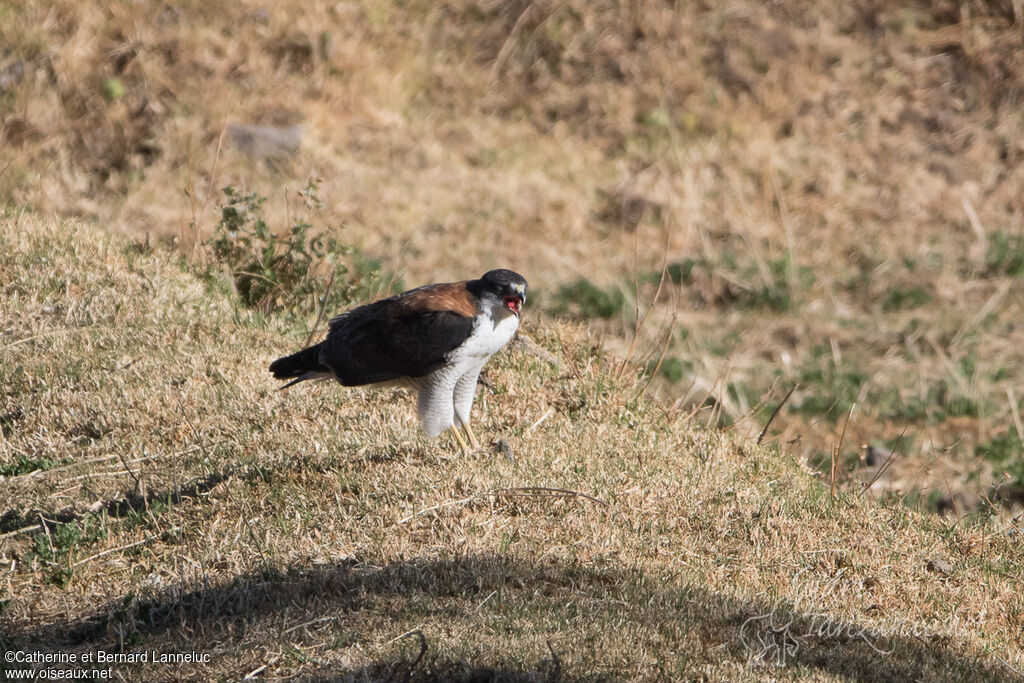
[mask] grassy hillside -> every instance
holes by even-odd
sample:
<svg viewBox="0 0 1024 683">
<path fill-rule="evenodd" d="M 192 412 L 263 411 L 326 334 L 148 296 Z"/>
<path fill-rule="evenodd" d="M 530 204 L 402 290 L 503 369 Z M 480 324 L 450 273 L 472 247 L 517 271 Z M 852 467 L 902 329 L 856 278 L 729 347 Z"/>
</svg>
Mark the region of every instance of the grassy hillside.
<svg viewBox="0 0 1024 683">
<path fill-rule="evenodd" d="M 1020 530 L 998 517 L 971 527 L 867 499 L 855 485 L 830 490 L 791 455 L 695 425 L 639 394 L 645 380 L 597 352 L 597 340 L 574 323 L 525 323 L 536 344 L 518 344 L 490 363 L 477 405 L 477 433 L 493 442 L 492 452 L 463 457 L 445 441 L 426 441 L 418 434 L 412 402 L 400 391 L 344 390 L 326 383 L 278 394 L 265 369 L 269 360 L 305 341 L 294 319 L 244 308 L 229 290 L 167 249 L 145 250 L 82 223 L 9 210 L 0 222 L 0 350 L 0 455 L 4 476 L 0 491 L 1 632 L 5 651 L 207 653 L 208 663 L 114 664 L 117 673 L 133 680 L 237 680 L 251 671 L 258 677 L 505 680 L 647 678 L 834 680 L 1016 680 L 1024 667 Z"/>
<path fill-rule="evenodd" d="M 501 264 L 525 272 L 538 295 L 534 310 L 586 319 L 615 354 L 626 355 L 640 314 L 652 307 L 633 354 L 658 374 L 651 390 L 669 407 L 700 409 L 698 421 L 757 435 L 790 387 L 797 387 L 768 434 L 823 471 L 854 405 L 838 475 L 862 483 L 871 475 L 857 466 L 860 444 L 899 449 L 897 460 L 873 490 L 967 517 L 985 498 L 1024 499 L 1022 398 L 1024 238 L 1020 198 L 1024 193 L 1024 66 L 1019 5 L 1003 0 L 885 2 L 694 2 L 674 6 L 656 2 L 222 2 L 30 2 L 0 3 L 1 198 L 14 205 L 84 217 L 143 241 L 173 237 L 185 251 L 212 231 L 226 184 L 266 196 L 268 221 L 283 230 L 309 178 L 319 178 L 324 208 L 314 227 L 339 233 L 408 284 L 458 278 Z M 232 123 L 301 128 L 301 144 L 261 150 L 225 132 Z M 663 267 L 669 280 L 654 302 Z"/>
<path fill-rule="evenodd" d="M 125 678 L 448 678 L 1020 679 L 1022 661 L 1021 510 L 1024 500 L 1024 54 L 1018 1 L 810 2 L 505 1 L 393 2 L 0 0 L 0 569 L 0 644 L 7 649 L 209 651 L 210 662 L 177 666 L 117 665 Z M 523 341 L 490 364 L 474 418 L 494 451 L 469 458 L 419 435 L 408 396 L 319 385 L 276 394 L 266 362 L 315 335 L 324 315 L 405 285 L 469 277 L 497 265 L 523 271 L 532 286 Z M 281 263 L 259 252 L 271 232 L 293 238 Z M 228 227 L 252 238 L 224 240 Z"/>
</svg>

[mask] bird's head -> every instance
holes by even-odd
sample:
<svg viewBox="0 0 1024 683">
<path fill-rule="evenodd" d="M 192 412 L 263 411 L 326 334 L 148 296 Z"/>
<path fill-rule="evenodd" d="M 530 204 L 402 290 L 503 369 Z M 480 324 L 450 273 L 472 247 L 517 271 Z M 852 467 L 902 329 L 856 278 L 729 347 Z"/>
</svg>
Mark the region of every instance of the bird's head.
<svg viewBox="0 0 1024 683">
<path fill-rule="evenodd" d="M 473 283 L 476 295 L 484 299 L 496 300 L 518 317 L 522 306 L 526 302 L 527 283 L 524 277 L 513 271 L 505 269 L 490 270 L 478 280 Z"/>
</svg>

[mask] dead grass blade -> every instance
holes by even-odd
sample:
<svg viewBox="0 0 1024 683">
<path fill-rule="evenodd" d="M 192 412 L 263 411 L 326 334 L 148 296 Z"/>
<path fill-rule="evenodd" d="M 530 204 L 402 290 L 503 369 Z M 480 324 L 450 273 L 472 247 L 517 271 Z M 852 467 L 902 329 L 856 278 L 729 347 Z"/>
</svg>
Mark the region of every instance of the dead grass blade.
<svg viewBox="0 0 1024 683">
<path fill-rule="evenodd" d="M 198 216 L 193 216 L 192 228 L 193 232 L 192 236 L 193 240 L 190 257 L 194 260 L 197 251 L 201 242 L 201 224 L 203 220 L 210 201 L 214 194 L 214 187 L 216 183 L 217 175 L 217 168 L 221 153 L 225 136 L 227 132 L 227 125 L 226 122 L 221 128 L 213 161 L 208 185 L 206 195 Z M 201 254 L 202 261 L 202 265 L 205 265 L 205 254 Z"/>
<path fill-rule="evenodd" d="M 332 621 L 335 621 L 337 617 L 333 616 L 326 616 L 304 622 L 286 629 L 283 633 L 286 634 L 291 633 L 299 629 L 316 624 Z"/>
<path fill-rule="evenodd" d="M 637 342 L 649 316 L 658 301 L 664 286 L 668 271 L 668 245 L 671 234 L 667 229 L 665 239 L 666 245 L 658 287 L 642 317 L 638 317 L 634 327 L 632 339 L 625 355 L 619 367 L 615 377 L 621 377 L 635 351 Z M 637 293 L 636 297 L 637 313 L 639 313 L 639 288 L 637 284 Z M 674 312 L 673 323 L 676 317 Z M 633 272 L 636 273 L 636 265 Z"/>
<path fill-rule="evenodd" d="M 112 553 L 122 551 L 145 544 L 158 537 L 155 533 L 141 540 L 114 548 L 110 548 L 78 561 L 74 562 L 71 566 L 76 567 Z M 178 530 L 176 527 L 172 532 Z"/>
<path fill-rule="evenodd" d="M 1011 408 L 1011 415 L 1019 438 L 1022 444 L 1024 442 L 1024 424 L 1022 421 L 1020 410 L 1014 394 L 1011 388 L 1007 387 L 1006 392 Z"/>
<path fill-rule="evenodd" d="M 244 676 L 243 680 L 253 680 L 262 672 L 267 669 L 267 664 L 263 664 L 249 672 Z"/>
<path fill-rule="evenodd" d="M 510 488 L 497 489 L 486 495 L 495 496 L 522 495 L 534 495 L 560 497 L 577 497 L 585 499 L 600 505 L 606 508 L 610 507 L 608 503 L 588 494 L 572 490 L 553 487 L 516 487 Z"/>
<path fill-rule="evenodd" d="M 657 375 L 663 363 L 668 350 L 675 324 L 678 318 L 678 312 L 674 311 L 671 319 L 667 327 L 660 350 L 657 362 L 640 391 L 633 400 L 643 397 L 652 382 Z"/>
<path fill-rule="evenodd" d="M 909 427 L 905 427 L 901 433 L 888 456 L 869 481 L 862 487 L 861 494 L 862 495 L 873 486 L 876 481 L 885 473 L 899 455 L 897 450 Z"/>
<path fill-rule="evenodd" d="M 39 530 L 44 528 L 44 524 L 37 524 L 35 525 L 25 526 L 0 534 L 0 540 L 17 535 Z"/>
<path fill-rule="evenodd" d="M 321 300 L 316 320 L 310 331 L 304 346 L 310 346 L 320 324 L 323 318 L 327 301 L 335 281 L 336 271 L 332 270 L 330 277 Z"/>
<path fill-rule="evenodd" d="M 56 336 L 65 334 L 69 334 L 80 331 L 103 329 L 97 326 L 88 326 L 80 328 L 56 329 L 48 330 L 44 332 L 26 337 L 21 338 L 0 347 L 0 350 L 7 350 L 24 343 L 52 336 Z"/>
<path fill-rule="evenodd" d="M 524 438 L 529 436 L 534 431 L 554 413 L 554 407 L 548 407 L 548 409 L 532 424 L 524 431 L 523 436 Z"/>
<path fill-rule="evenodd" d="M 838 459 L 841 453 L 841 449 L 844 441 L 848 426 L 857 404 L 855 402 L 851 407 L 850 411 L 847 416 L 840 438 L 838 445 L 832 450 L 831 473 L 831 484 L 830 488 L 832 497 L 834 497 L 835 491 L 835 486 L 838 464 Z"/>
<path fill-rule="evenodd" d="M 798 385 L 794 384 L 771 414 L 768 421 L 759 435 L 756 441 L 757 444 L 761 444 L 769 428 L 776 417 L 794 392 Z"/>
<path fill-rule="evenodd" d="M 428 645 L 425 637 L 420 629 L 415 629 L 405 633 L 390 641 L 389 644 L 403 639 L 410 636 L 417 636 L 419 640 L 420 650 L 416 658 L 405 670 L 400 678 L 396 678 L 403 668 L 401 665 L 396 668 L 386 680 L 390 683 L 391 681 L 400 680 L 408 681 L 412 679 L 412 674 L 419 665 L 428 649 Z"/>
<path fill-rule="evenodd" d="M 425 514 L 449 507 L 467 504 L 480 498 L 480 495 L 474 495 L 460 499 L 448 501 L 425 508 L 396 522 L 400 525 L 405 524 L 414 519 Z"/>
</svg>

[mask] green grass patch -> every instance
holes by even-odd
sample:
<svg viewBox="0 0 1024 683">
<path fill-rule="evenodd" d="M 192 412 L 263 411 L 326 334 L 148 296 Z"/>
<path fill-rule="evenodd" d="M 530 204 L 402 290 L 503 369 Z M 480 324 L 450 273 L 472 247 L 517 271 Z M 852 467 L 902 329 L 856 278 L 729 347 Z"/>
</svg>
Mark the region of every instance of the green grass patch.
<svg viewBox="0 0 1024 683">
<path fill-rule="evenodd" d="M 13 462 L 7 463 L 0 463 L 0 475 L 5 476 L 15 476 L 27 474 L 36 471 L 46 471 L 54 468 L 66 463 L 66 460 L 44 457 L 46 456 L 34 457 L 23 455 Z"/>
<path fill-rule="evenodd" d="M 73 570 L 70 557 L 76 546 L 82 538 L 82 532 L 76 524 L 72 523 L 57 524 L 52 530 L 45 530 L 36 534 L 33 539 L 32 553 L 38 561 L 45 566 L 45 580 L 57 587 L 65 589 L 73 577 Z"/>
<path fill-rule="evenodd" d="M 1001 275 L 1019 277 L 1024 275 L 1024 235 L 1017 234 L 1013 235 L 1007 234 L 1000 231 L 989 236 L 988 245 L 985 261 L 985 274 L 989 276 Z"/>
<path fill-rule="evenodd" d="M 899 310 L 910 310 L 918 308 L 927 304 L 932 301 L 932 296 L 927 290 L 920 286 L 914 286 L 905 288 L 895 288 L 891 289 L 887 292 L 882 300 L 882 310 L 888 312 Z"/>
<path fill-rule="evenodd" d="M 924 421 L 928 419 L 932 405 L 927 399 L 922 399 L 918 396 L 904 397 L 899 387 L 890 387 L 883 391 L 869 397 L 873 405 L 877 407 L 879 415 L 883 420 L 907 423 L 914 423 Z"/>
<path fill-rule="evenodd" d="M 1018 434 L 1012 430 L 995 436 L 976 446 L 976 454 L 988 460 L 998 472 L 1008 475 L 1012 483 L 1016 485 L 1024 485 L 1024 447 Z"/>
<path fill-rule="evenodd" d="M 837 370 L 824 356 L 820 356 L 812 365 L 805 366 L 800 373 L 798 382 L 807 394 L 799 401 L 794 403 L 791 412 L 799 415 L 816 416 L 825 416 L 832 422 L 847 414 L 859 395 L 862 387 L 867 380 L 867 375 L 855 369 Z M 825 347 L 818 347 L 818 351 L 823 354 Z"/>
<path fill-rule="evenodd" d="M 714 260 L 702 257 L 682 259 L 666 265 L 666 276 L 674 285 L 685 288 L 691 299 L 697 305 L 783 312 L 789 311 L 798 305 L 801 292 L 813 286 L 815 278 L 812 270 L 805 266 L 791 263 L 788 255 L 769 260 L 761 267 L 742 252 L 727 250 Z M 643 278 L 646 282 L 655 283 L 661 279 L 661 271 L 650 271 Z"/>
<path fill-rule="evenodd" d="M 565 314 L 583 319 L 592 319 L 596 318 L 607 319 L 613 318 L 621 314 L 625 306 L 625 297 L 621 289 L 613 286 L 606 288 L 599 287 L 584 277 L 562 285 L 556 292 L 552 308 L 556 313 Z"/>
<path fill-rule="evenodd" d="M 648 373 L 653 374 L 657 369 L 657 375 L 672 383 L 679 383 L 687 373 L 692 371 L 692 363 L 674 356 L 666 356 L 658 367 L 658 359 L 653 359 L 648 362 Z"/>
</svg>

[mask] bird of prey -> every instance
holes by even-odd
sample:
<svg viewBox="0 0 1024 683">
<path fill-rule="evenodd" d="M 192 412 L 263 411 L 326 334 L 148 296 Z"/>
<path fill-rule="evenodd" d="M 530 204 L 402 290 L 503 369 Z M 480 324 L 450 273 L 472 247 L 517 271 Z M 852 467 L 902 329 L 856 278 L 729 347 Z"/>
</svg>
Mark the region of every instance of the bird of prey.
<svg viewBox="0 0 1024 683">
<path fill-rule="evenodd" d="M 320 343 L 274 361 L 269 368 L 276 379 L 292 379 L 282 389 L 305 380 L 332 376 L 343 386 L 400 384 L 418 390 L 417 411 L 423 430 L 432 438 L 451 428 L 460 447 L 467 453 L 481 446 L 470 428 L 470 415 L 478 377 L 486 361 L 512 339 L 518 327 L 522 305 L 526 302 L 527 282 L 522 276 L 508 269 L 496 269 L 474 280 L 426 285 L 346 312 L 330 320 L 327 338 Z M 459 434 L 462 427 L 470 444 Z"/>
</svg>

